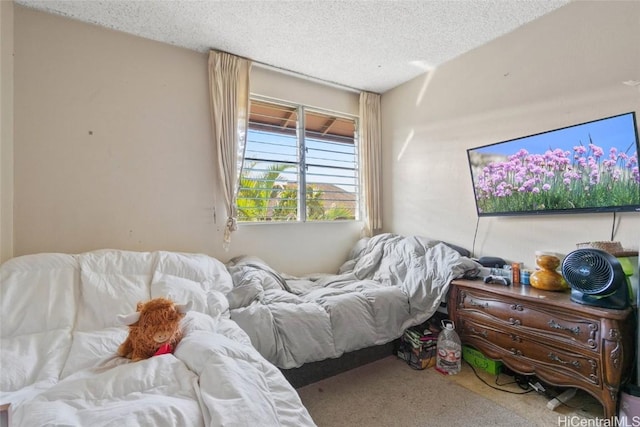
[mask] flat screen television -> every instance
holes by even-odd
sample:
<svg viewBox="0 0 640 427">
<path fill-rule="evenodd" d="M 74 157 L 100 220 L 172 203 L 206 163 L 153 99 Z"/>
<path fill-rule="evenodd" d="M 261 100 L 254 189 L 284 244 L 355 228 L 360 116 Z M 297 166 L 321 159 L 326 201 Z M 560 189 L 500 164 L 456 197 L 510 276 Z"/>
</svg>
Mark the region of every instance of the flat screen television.
<svg viewBox="0 0 640 427">
<path fill-rule="evenodd" d="M 618 115 L 467 150 L 468 163 L 470 168 L 478 216 L 530 215 L 570 213 L 640 211 L 640 176 L 638 166 L 638 152 L 640 147 L 635 111 Z"/>
</svg>

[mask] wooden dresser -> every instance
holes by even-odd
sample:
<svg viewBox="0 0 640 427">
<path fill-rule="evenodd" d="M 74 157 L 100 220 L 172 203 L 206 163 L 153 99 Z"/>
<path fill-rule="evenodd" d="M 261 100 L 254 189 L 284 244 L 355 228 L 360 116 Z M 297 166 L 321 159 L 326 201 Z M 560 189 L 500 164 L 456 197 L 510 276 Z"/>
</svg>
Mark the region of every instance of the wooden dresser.
<svg viewBox="0 0 640 427">
<path fill-rule="evenodd" d="M 534 374 L 549 384 L 583 389 L 599 400 L 604 407 L 605 417 L 615 417 L 620 385 L 631 373 L 635 349 L 632 309 L 620 310 L 609 310 L 571 302 L 569 293 L 544 291 L 521 285 L 507 286 L 495 284 L 485 284 L 481 281 L 454 280 L 449 291 L 448 311 L 462 342 L 476 348 L 492 359 L 500 360 L 512 370 L 522 374 Z"/>
</svg>

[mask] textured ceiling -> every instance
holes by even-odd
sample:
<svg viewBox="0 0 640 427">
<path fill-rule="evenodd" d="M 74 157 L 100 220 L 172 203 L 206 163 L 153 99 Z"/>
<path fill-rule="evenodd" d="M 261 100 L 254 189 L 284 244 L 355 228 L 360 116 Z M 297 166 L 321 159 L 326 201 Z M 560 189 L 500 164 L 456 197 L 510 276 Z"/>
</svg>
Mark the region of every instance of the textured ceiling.
<svg viewBox="0 0 640 427">
<path fill-rule="evenodd" d="M 203 52 L 213 48 L 249 58 L 260 63 L 353 88 L 382 93 L 420 74 L 504 34 L 569 2 L 569 0 L 479 0 L 472 1 L 452 0 L 344 0 L 340 1 L 318 0 L 255 1 L 235 0 L 106 1 L 14 0 L 17 4 L 61 15 L 154 40 Z"/>
</svg>

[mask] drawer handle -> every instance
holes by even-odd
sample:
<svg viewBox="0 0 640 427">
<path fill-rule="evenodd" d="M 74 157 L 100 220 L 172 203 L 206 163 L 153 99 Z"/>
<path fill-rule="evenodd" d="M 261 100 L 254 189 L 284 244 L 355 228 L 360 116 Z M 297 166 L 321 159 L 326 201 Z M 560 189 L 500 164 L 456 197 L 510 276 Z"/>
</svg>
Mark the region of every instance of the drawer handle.
<svg viewBox="0 0 640 427">
<path fill-rule="evenodd" d="M 470 305 L 476 307 L 484 308 L 488 308 L 488 303 L 481 303 L 476 301 L 472 299 L 470 299 Z"/>
<path fill-rule="evenodd" d="M 509 318 L 509 323 L 512 325 L 519 326 L 521 325 L 521 321 L 519 319 Z"/>
<path fill-rule="evenodd" d="M 548 356 L 551 360 L 559 363 L 563 365 L 571 365 L 577 369 L 581 368 L 581 364 L 580 362 L 575 360 L 573 361 L 566 361 L 562 359 L 555 354 L 553 353 L 549 353 Z"/>
<path fill-rule="evenodd" d="M 524 309 L 524 307 L 522 305 L 518 304 L 512 304 L 510 307 L 512 310 L 523 311 Z"/>
<path fill-rule="evenodd" d="M 472 327 L 470 327 L 470 332 L 472 332 L 474 334 L 479 335 L 485 338 L 489 337 L 488 336 L 488 334 L 486 330 L 479 331 Z"/>
<path fill-rule="evenodd" d="M 510 334 L 510 337 L 512 341 L 520 343 L 522 342 L 522 338 L 519 336 L 514 334 Z"/>
<path fill-rule="evenodd" d="M 521 356 L 523 355 L 522 351 L 514 348 L 512 348 L 509 350 L 513 355 L 517 356 Z"/>
<path fill-rule="evenodd" d="M 553 319 L 548 322 L 548 325 L 553 329 L 564 330 L 569 331 L 577 335 L 580 333 L 580 327 L 578 326 L 573 327 L 573 328 L 561 325 L 554 320 Z"/>
</svg>

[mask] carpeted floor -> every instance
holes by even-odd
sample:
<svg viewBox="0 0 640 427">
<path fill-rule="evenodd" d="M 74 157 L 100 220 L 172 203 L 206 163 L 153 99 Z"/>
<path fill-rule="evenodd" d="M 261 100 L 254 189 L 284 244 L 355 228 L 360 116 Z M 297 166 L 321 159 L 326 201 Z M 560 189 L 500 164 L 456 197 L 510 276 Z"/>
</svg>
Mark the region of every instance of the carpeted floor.
<svg viewBox="0 0 640 427">
<path fill-rule="evenodd" d="M 598 402 L 586 394 L 579 394 L 568 402 L 571 406 L 562 406 L 554 412 L 546 407 L 547 399 L 543 396 L 533 393 L 522 395 L 495 390 L 479 380 L 466 362 L 460 374 L 453 376 L 444 376 L 432 368 L 420 371 L 414 370 L 393 355 L 385 358 L 341 374 L 298 389 L 300 397 L 319 427 L 399 426 L 408 427 L 439 426 L 527 426 L 541 426 L 545 427 L 568 425 L 569 417 L 588 418 L 602 416 L 602 410 Z M 479 375 L 492 385 L 496 382 L 496 376 L 479 371 Z M 523 391 L 516 385 L 502 385 L 497 387 L 519 393 Z M 508 382 L 513 378 L 502 375 L 498 378 L 499 385 Z M 562 424 L 560 418 L 568 422 Z"/>
</svg>

